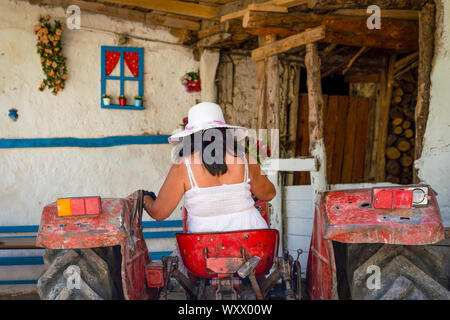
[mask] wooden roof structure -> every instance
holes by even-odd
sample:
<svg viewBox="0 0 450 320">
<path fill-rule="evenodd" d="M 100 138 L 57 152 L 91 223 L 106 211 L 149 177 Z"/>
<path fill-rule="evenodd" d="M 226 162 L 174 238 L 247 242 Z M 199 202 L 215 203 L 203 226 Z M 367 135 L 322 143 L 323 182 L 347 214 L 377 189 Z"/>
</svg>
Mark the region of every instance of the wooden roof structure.
<svg viewBox="0 0 450 320">
<path fill-rule="evenodd" d="M 174 0 L 31 0 L 29 2 L 37 4 L 66 7 L 73 4 L 79 6 L 81 10 L 148 24 L 168 27 L 179 39 L 179 43 L 200 48 L 219 48 L 223 50 L 244 52 L 251 55 L 253 60 L 257 61 L 276 54 L 282 57 L 290 57 L 302 62 L 304 55 L 304 44 L 313 41 L 319 42 L 322 59 L 322 75 L 326 76 L 338 72 L 346 75 L 347 80 L 373 81 L 374 74 L 384 67 L 380 51 L 393 50 L 405 56 L 418 50 L 418 26 L 419 12 L 427 0 L 252 0 L 206 0 L 200 1 Z M 378 5 L 382 10 L 382 29 L 368 29 L 366 20 L 369 16 L 367 9 L 368 5 Z M 269 36 L 276 40 L 264 46 L 258 46 L 258 39 Z"/>
</svg>

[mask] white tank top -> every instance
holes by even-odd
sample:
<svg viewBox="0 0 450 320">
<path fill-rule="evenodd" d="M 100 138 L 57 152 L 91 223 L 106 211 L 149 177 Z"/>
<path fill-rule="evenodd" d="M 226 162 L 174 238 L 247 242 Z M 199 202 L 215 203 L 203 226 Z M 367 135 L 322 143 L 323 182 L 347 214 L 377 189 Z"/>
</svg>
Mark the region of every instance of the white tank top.
<svg viewBox="0 0 450 320">
<path fill-rule="evenodd" d="M 185 206 L 189 216 L 207 217 L 234 214 L 247 211 L 252 209 L 258 212 L 254 207 L 254 201 L 251 195 L 248 173 L 248 162 L 244 153 L 245 172 L 244 181 L 240 183 L 230 184 L 224 184 L 217 186 L 199 188 L 197 183 L 193 174 L 188 157 L 184 158 L 191 186 L 191 189 L 187 190 L 184 196 Z"/>
</svg>

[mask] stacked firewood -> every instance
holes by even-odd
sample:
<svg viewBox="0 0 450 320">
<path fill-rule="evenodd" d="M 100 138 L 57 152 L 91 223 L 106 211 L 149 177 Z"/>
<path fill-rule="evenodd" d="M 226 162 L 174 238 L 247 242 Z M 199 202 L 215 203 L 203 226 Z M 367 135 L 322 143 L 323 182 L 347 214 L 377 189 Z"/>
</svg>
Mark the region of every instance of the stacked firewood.
<svg viewBox="0 0 450 320">
<path fill-rule="evenodd" d="M 414 157 L 415 129 L 414 128 L 414 109 L 416 101 L 417 91 L 417 83 L 410 73 L 408 77 L 404 77 L 395 81 L 393 85 L 393 91 L 390 112 L 390 119 L 388 129 L 388 134 L 386 144 L 386 181 L 398 184 L 412 184 L 412 172 Z"/>
</svg>

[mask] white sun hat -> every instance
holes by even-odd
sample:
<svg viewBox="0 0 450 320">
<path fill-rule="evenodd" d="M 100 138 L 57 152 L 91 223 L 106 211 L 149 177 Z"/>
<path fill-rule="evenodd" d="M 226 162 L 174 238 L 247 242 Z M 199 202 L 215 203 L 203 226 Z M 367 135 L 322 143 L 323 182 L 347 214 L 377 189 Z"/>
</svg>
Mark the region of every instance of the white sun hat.
<svg viewBox="0 0 450 320">
<path fill-rule="evenodd" d="M 191 107 L 188 113 L 188 122 L 184 129 L 171 135 L 169 138 L 169 142 L 175 145 L 181 142 L 183 138 L 199 131 L 214 128 L 229 128 L 235 130 L 234 134 L 238 141 L 243 139 L 248 135 L 248 131 L 245 127 L 230 125 L 225 122 L 221 107 L 217 104 L 209 102 L 202 102 Z"/>
</svg>

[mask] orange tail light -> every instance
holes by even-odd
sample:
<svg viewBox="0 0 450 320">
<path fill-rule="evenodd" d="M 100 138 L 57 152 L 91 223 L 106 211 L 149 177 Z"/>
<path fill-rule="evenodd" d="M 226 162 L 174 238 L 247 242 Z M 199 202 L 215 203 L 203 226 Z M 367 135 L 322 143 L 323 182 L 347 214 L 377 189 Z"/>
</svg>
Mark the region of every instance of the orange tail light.
<svg viewBox="0 0 450 320">
<path fill-rule="evenodd" d="M 76 198 L 65 198 L 57 199 L 57 203 L 58 215 L 61 216 L 86 215 L 97 215 L 101 213 L 101 201 L 100 197 L 78 197 Z"/>
</svg>

